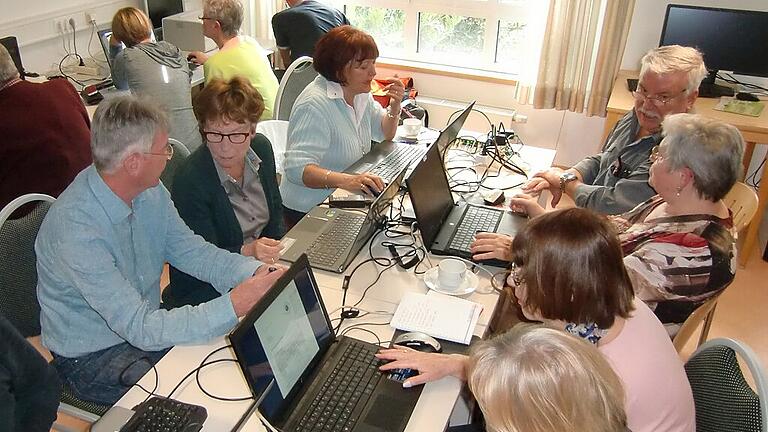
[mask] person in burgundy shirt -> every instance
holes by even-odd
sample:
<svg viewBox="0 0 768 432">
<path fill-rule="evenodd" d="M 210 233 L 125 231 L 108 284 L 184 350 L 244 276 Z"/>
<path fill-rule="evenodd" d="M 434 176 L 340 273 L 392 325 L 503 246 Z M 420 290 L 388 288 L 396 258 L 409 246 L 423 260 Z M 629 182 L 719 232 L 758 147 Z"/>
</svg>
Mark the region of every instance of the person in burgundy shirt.
<svg viewBox="0 0 768 432">
<path fill-rule="evenodd" d="M 78 94 L 66 79 L 56 79 L 42 83 L 32 83 L 21 80 L 17 69 L 6 48 L 0 45 L 0 132 L 0 209 L 19 196 L 29 193 L 43 193 L 56 197 L 67 187 L 77 174 L 91 163 L 90 142 L 90 122 L 85 108 Z"/>
</svg>

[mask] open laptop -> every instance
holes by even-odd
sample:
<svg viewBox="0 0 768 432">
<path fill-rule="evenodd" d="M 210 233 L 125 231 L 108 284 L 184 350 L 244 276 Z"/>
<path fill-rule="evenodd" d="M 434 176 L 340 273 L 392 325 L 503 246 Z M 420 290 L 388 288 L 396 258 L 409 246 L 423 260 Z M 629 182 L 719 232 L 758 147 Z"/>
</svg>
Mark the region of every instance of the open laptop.
<svg viewBox="0 0 768 432">
<path fill-rule="evenodd" d="M 308 254 L 309 260 L 313 267 L 339 273 L 344 272 L 353 259 L 374 233 L 386 215 L 392 201 L 398 194 L 405 172 L 404 168 L 372 203 L 367 214 L 360 211 L 336 209 L 316 206 L 294 226 L 281 240 L 284 248 L 281 259 L 293 263 L 304 253 Z"/>
<path fill-rule="evenodd" d="M 8 36 L 6 37 L 0 38 L 0 44 L 6 48 L 18 71 L 20 79 L 25 80 L 25 71 L 22 63 L 21 56 L 18 44 L 17 38 L 14 36 Z"/>
<path fill-rule="evenodd" d="M 427 146 L 416 144 L 399 143 L 391 141 L 375 144 L 370 151 L 345 170 L 346 173 L 358 173 L 369 172 L 382 178 L 385 183 L 389 182 L 401 171 L 406 168 L 413 169 L 427 151 Z M 474 100 L 457 116 L 455 120 L 445 127 L 435 142 L 439 148 L 440 154 L 444 153 L 447 148 L 457 137 L 474 106 Z"/>
<path fill-rule="evenodd" d="M 406 180 L 408 191 L 424 244 L 433 254 L 458 256 L 467 259 L 473 258 L 469 247 L 477 232 L 494 232 L 513 235 L 527 223 L 527 218 L 501 209 L 454 201 L 438 147 L 432 144 L 424 157 Z"/>
<path fill-rule="evenodd" d="M 110 69 L 110 74 L 112 71 L 112 63 L 113 59 L 110 55 L 110 45 L 109 41 L 112 34 L 111 27 L 106 29 L 100 30 L 97 33 L 100 42 L 103 49 L 106 60 Z M 122 47 L 125 48 L 125 45 L 121 43 Z"/>
<path fill-rule="evenodd" d="M 405 390 L 395 376 L 378 372 L 378 360 L 373 356 L 380 348 L 376 345 L 343 336 L 336 337 L 306 256 L 301 256 L 228 336 L 238 362 L 255 399 L 262 399 L 258 410 L 278 430 L 286 432 L 310 431 L 397 432 L 404 430 L 421 393 L 422 385 Z"/>
</svg>

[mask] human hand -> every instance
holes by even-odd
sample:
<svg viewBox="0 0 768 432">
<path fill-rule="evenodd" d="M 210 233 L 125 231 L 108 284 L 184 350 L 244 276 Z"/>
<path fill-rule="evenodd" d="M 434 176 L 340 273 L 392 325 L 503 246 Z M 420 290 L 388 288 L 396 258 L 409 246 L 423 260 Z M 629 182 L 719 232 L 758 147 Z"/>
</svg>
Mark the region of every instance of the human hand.
<svg viewBox="0 0 768 432">
<path fill-rule="evenodd" d="M 544 190 L 549 188 L 549 183 L 545 179 L 537 177 L 532 177 L 522 188 L 523 192 L 532 196 L 537 196 Z"/>
<path fill-rule="evenodd" d="M 385 88 L 387 94 L 390 98 L 390 105 L 394 104 L 395 108 L 399 108 L 403 99 L 405 90 L 405 86 L 399 78 L 395 76 L 386 79 L 389 83 Z"/>
<path fill-rule="evenodd" d="M 200 65 L 204 64 L 207 60 L 208 56 L 202 52 L 198 51 L 191 51 L 187 56 L 187 60 L 196 63 Z"/>
<path fill-rule="evenodd" d="M 378 196 L 385 187 L 383 180 L 381 178 L 370 173 L 363 173 L 356 175 L 349 175 L 339 187 L 348 191 L 355 193 L 359 193 L 361 192 L 370 197 Z"/>
<path fill-rule="evenodd" d="M 503 234 L 480 232 L 475 235 L 475 240 L 471 243 L 470 248 L 473 255 L 472 258 L 477 261 L 491 259 L 496 259 L 504 261 L 511 261 L 511 248 L 513 237 Z"/>
<path fill-rule="evenodd" d="M 438 380 L 447 376 L 453 376 L 465 381 L 466 377 L 465 369 L 468 357 L 458 354 L 423 353 L 406 347 L 398 347 L 379 351 L 376 356 L 379 360 L 392 360 L 378 368 L 382 371 L 387 371 L 395 369 L 412 369 L 420 371 L 418 375 L 410 378 L 403 382 L 403 387 L 407 388 Z"/>
<path fill-rule="evenodd" d="M 279 257 L 281 250 L 280 241 L 264 237 L 255 240 L 247 244 L 243 245 L 241 252 L 243 255 L 252 256 L 263 262 L 275 264 Z"/>
<path fill-rule="evenodd" d="M 541 215 L 547 211 L 539 205 L 536 198 L 526 194 L 517 194 L 510 199 L 510 208 L 512 211 L 526 214 L 532 218 Z"/>
<path fill-rule="evenodd" d="M 245 315 L 269 290 L 274 284 L 286 271 L 285 267 L 277 265 L 269 265 L 265 264 L 260 266 L 252 276 L 246 279 L 234 288 L 230 293 L 230 297 L 236 316 L 240 317 Z"/>
</svg>

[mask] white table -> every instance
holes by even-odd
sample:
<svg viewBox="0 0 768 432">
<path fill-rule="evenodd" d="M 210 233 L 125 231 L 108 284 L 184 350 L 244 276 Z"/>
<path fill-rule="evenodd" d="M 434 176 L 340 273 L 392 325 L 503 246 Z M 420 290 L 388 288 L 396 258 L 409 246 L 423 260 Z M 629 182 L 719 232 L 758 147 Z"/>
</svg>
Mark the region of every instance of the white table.
<svg viewBox="0 0 768 432">
<path fill-rule="evenodd" d="M 357 323 L 365 322 L 388 323 L 400 300 L 405 292 L 427 293 L 428 289 L 420 276 L 414 276 L 413 269 L 405 270 L 395 266 L 385 271 L 376 285 L 369 289 L 358 307 L 366 311 L 384 311 L 388 312 L 344 321 L 342 330 Z M 412 414 L 406 432 L 436 432 L 444 430 L 457 402 L 462 385 L 456 378 L 447 378 L 426 385 Z M 226 344 L 224 336 L 201 345 L 175 347 L 156 365 L 160 378 L 157 393 L 166 396 L 185 374 L 197 367 L 208 353 Z M 211 399 L 202 393 L 192 377 L 172 396 L 176 399 L 206 407 L 209 415 L 202 431 L 225 431 L 230 430 L 250 405 L 251 401 L 227 402 Z M 236 362 L 215 364 L 200 372 L 201 382 L 208 392 L 223 397 L 243 397 L 251 394 Z M 320 288 L 324 303 L 332 319 L 339 317 L 342 295 L 342 275 L 314 269 L 315 277 Z M 352 305 L 360 299 L 363 291 L 383 268 L 368 262 L 355 273 L 348 288 L 346 306 Z M 476 292 L 464 297 L 483 305 L 483 311 L 473 334 L 483 337 L 495 309 L 498 296 L 493 292 L 486 294 Z M 521 153 L 525 161 L 524 168 L 530 173 L 550 167 L 555 151 L 523 146 Z M 135 386 L 115 405 L 130 409 L 145 399 L 147 394 Z M 375 333 L 381 341 L 390 341 L 394 331 L 389 325 L 374 325 L 364 327 Z M 380 233 L 373 241 L 373 255 L 381 257 L 389 257 L 389 252 L 379 244 L 385 237 Z M 241 430 L 250 431 L 265 430 L 254 414 Z M 370 342 L 377 342 L 370 333 L 353 330 L 347 335 Z M 149 390 L 154 386 L 155 374 L 151 371 L 138 382 Z M 348 268 L 347 274 L 361 261 L 369 257 L 367 245 Z M 428 260 L 418 267 L 421 272 L 443 259 L 430 254 Z M 489 291 L 489 277 L 483 272 L 479 272 L 481 291 Z M 505 182 L 498 187 L 522 182 L 525 178 L 508 177 L 492 181 Z M 235 358 L 232 350 L 224 350 L 211 358 Z M 451 162 L 467 163 L 451 157 Z M 478 200 L 477 196 L 468 196 L 467 200 Z M 489 266 L 491 272 L 499 270 Z M 508 198 L 515 192 L 507 192 Z"/>
</svg>

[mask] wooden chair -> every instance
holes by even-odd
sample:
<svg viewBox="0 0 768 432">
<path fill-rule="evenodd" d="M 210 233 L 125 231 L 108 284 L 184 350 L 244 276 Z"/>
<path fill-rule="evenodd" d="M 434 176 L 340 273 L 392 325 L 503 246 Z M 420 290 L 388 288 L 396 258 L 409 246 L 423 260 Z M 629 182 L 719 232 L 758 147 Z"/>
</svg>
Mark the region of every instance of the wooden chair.
<svg viewBox="0 0 768 432">
<path fill-rule="evenodd" d="M 750 222 L 757 210 L 758 204 L 758 197 L 754 190 L 743 182 L 737 182 L 728 193 L 723 200 L 733 215 L 734 228 L 738 231 L 743 230 Z M 679 353 L 698 326 L 703 322 L 703 326 L 697 346 L 701 346 L 706 341 L 711 324 L 713 320 L 717 302 L 717 295 L 703 304 L 691 314 L 685 322 L 675 337 L 673 343 Z"/>
</svg>

